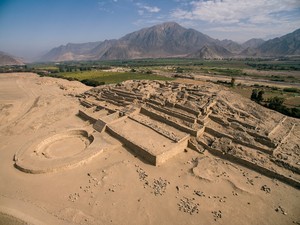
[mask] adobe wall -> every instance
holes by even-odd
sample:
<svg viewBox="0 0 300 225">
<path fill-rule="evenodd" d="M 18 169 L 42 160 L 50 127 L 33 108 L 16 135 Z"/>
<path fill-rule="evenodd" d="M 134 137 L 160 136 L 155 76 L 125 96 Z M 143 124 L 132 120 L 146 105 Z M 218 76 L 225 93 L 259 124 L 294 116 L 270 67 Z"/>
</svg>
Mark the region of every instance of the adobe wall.
<svg viewBox="0 0 300 225">
<path fill-rule="evenodd" d="M 277 165 L 292 171 L 298 174 L 300 174 L 300 169 L 289 164 L 279 159 L 272 159 L 271 157 L 271 161 L 275 163 Z"/>
<path fill-rule="evenodd" d="M 268 136 L 270 136 L 274 133 L 279 129 L 280 125 L 282 125 L 287 118 L 287 116 L 284 116 L 276 125 L 269 133 Z"/>
<path fill-rule="evenodd" d="M 241 141 L 235 138 L 234 137 L 233 142 L 234 142 L 238 144 L 243 145 L 250 148 L 258 150 L 267 154 L 272 155 L 273 151 L 272 149 L 267 149 L 259 147 L 255 145 L 253 145 L 249 143 Z"/>
<path fill-rule="evenodd" d="M 179 124 L 173 121 L 169 120 L 158 114 L 143 107 L 141 109 L 141 113 L 150 117 L 156 120 L 160 121 L 176 128 L 182 131 L 190 134 L 197 137 L 198 136 L 202 133 L 204 132 L 201 130 L 198 131 L 185 126 Z"/>
<path fill-rule="evenodd" d="M 225 137 L 232 140 L 235 143 L 243 145 L 247 147 L 255 149 L 263 152 L 268 154 L 272 154 L 272 150 L 268 149 L 265 149 L 252 144 L 241 141 L 237 139 L 230 135 L 221 133 L 211 128 L 207 127 L 205 127 L 205 132 L 206 132 L 211 135 L 220 138 Z"/>
<path fill-rule="evenodd" d="M 209 99 L 209 100 L 202 108 L 202 115 L 206 115 L 211 107 L 213 107 L 216 103 L 217 102 L 213 99 Z"/>
<path fill-rule="evenodd" d="M 105 131 L 107 125 L 108 124 L 100 119 L 95 122 L 97 123 L 94 123 L 93 128 L 97 131 L 101 133 L 104 131 Z"/>
<path fill-rule="evenodd" d="M 196 143 L 192 141 L 192 140 L 191 138 L 188 142 L 188 147 L 193 150 L 194 150 L 199 153 L 203 154 L 204 151 L 197 146 L 200 146 Z"/>
<path fill-rule="evenodd" d="M 209 117 L 210 119 L 219 124 L 223 126 L 228 127 L 230 124 L 229 123 L 224 121 L 222 118 L 215 116 L 214 116 L 210 114 Z"/>
<path fill-rule="evenodd" d="M 180 138 L 173 134 L 173 135 L 169 132 L 163 129 L 156 126 L 151 125 L 151 124 L 138 119 L 131 116 L 129 116 L 129 118 L 149 128 L 160 134 L 165 137 L 175 142 L 179 142 L 180 140 Z"/>
<path fill-rule="evenodd" d="M 185 139 L 185 140 L 181 142 L 176 144 L 175 146 L 164 152 L 163 153 L 156 156 L 156 166 L 157 166 L 162 164 L 171 158 L 175 156 L 180 153 L 184 152 L 184 149 L 187 147 L 188 143 L 188 139 Z"/>
<path fill-rule="evenodd" d="M 117 101 L 115 100 L 122 100 L 120 101 L 124 100 L 124 97 L 117 95 L 115 93 L 107 91 L 108 92 L 105 92 L 101 93 L 101 97 L 113 100 Z"/>
<path fill-rule="evenodd" d="M 176 102 L 175 107 L 181 109 L 190 113 L 193 114 L 198 117 L 201 113 L 198 111 L 196 111 L 183 105 L 179 104 L 178 105 Z"/>
<path fill-rule="evenodd" d="M 225 134 L 219 132 L 211 128 L 207 127 L 205 127 L 205 132 L 213 136 L 220 138 L 225 137 L 229 139 L 234 139 L 232 136 Z"/>
<path fill-rule="evenodd" d="M 127 138 L 119 134 L 113 129 L 111 127 L 107 126 L 106 131 L 119 140 L 126 146 L 135 153 L 139 156 L 147 161 L 153 165 L 156 165 L 156 158 L 155 156 L 151 154 L 141 146 L 139 144 L 135 143 Z"/>
<path fill-rule="evenodd" d="M 208 124 L 207 123 L 209 122 L 209 116 L 210 116 L 212 112 L 213 111 L 209 110 L 206 115 L 201 116 L 197 119 L 197 123 L 198 123 L 204 126 Z"/>
<path fill-rule="evenodd" d="M 274 178 L 295 187 L 295 188 L 300 189 L 300 182 L 291 178 L 275 172 L 261 166 L 253 163 L 244 159 L 236 157 L 232 155 L 228 154 L 224 154 L 220 151 L 216 149 L 214 149 L 210 147 L 203 142 L 202 141 L 198 141 L 198 143 L 202 145 L 205 148 L 212 154 L 216 156 L 238 164 L 244 166 L 257 172 L 261 174 L 269 177 L 273 179 Z"/>
<path fill-rule="evenodd" d="M 159 107 L 155 105 L 148 103 L 146 105 L 158 111 L 162 112 L 171 116 L 176 117 L 180 119 L 184 120 L 191 123 L 195 123 L 196 122 L 196 118 L 192 118 L 187 115 L 185 115 L 181 113 L 173 111 L 170 109 L 165 108 L 161 107 Z"/>
<path fill-rule="evenodd" d="M 96 123 L 97 119 L 93 117 L 90 115 L 89 115 L 85 112 L 81 110 L 79 110 L 78 115 L 80 117 L 85 120 L 87 120 L 91 123 L 93 124 Z"/>
<path fill-rule="evenodd" d="M 85 107 L 90 108 L 94 106 L 94 105 L 86 100 L 84 100 L 80 99 L 80 104 Z"/>
<path fill-rule="evenodd" d="M 106 110 L 110 113 L 112 113 L 116 112 L 116 110 L 104 105 L 99 104 L 99 102 L 88 101 L 93 105 L 91 106 L 95 106 L 99 109 L 105 109 Z M 98 97 L 97 100 L 101 101 L 100 97 L 99 99 Z"/>
<path fill-rule="evenodd" d="M 234 122 L 238 123 L 244 127 L 250 129 L 255 130 L 256 128 L 256 127 L 240 121 L 235 119 L 229 118 L 226 119 L 230 122 Z"/>
<path fill-rule="evenodd" d="M 136 97 L 138 99 L 142 100 L 143 96 L 143 94 L 136 93 L 132 92 L 130 92 L 123 90 L 115 88 L 111 88 L 111 91 L 118 93 L 120 95 L 122 95 L 128 97 Z"/>
<path fill-rule="evenodd" d="M 114 105 L 121 106 L 125 106 L 129 104 L 124 102 L 125 101 L 114 100 L 106 98 L 100 97 L 99 99 L 103 101 L 105 101 Z"/>
<path fill-rule="evenodd" d="M 148 99 L 147 101 L 153 104 L 157 105 L 161 107 L 162 105 L 163 107 L 165 102 L 162 102 L 152 99 Z"/>
<path fill-rule="evenodd" d="M 275 148 L 277 145 L 271 141 L 268 137 L 265 137 L 253 132 L 247 131 L 246 131 L 248 134 L 254 137 L 256 141 L 270 148 Z"/>
</svg>

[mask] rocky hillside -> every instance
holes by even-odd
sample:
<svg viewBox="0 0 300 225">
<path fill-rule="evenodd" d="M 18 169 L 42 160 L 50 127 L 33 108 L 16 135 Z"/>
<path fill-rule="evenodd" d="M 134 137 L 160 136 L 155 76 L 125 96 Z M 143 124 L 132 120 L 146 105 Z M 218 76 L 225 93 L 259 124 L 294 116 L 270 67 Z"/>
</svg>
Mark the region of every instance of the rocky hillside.
<svg viewBox="0 0 300 225">
<path fill-rule="evenodd" d="M 240 57 L 246 57 L 279 56 L 299 54 L 299 30 L 287 35 L 264 42 L 262 39 L 251 39 L 243 44 L 239 44 L 230 40 L 221 40 L 214 39 L 200 32 L 193 29 L 187 29 L 174 22 L 169 22 L 142 29 L 126 35 L 118 40 L 108 40 L 101 42 L 95 42 L 79 44 L 71 44 L 63 45 L 53 49 L 42 57 L 40 61 L 60 61 L 83 60 L 104 60 L 123 59 L 146 58 L 177 57 L 217 58 Z"/>
<path fill-rule="evenodd" d="M 253 38 L 245 42 L 240 46 L 243 46 L 241 47 L 245 49 L 248 48 L 256 48 L 258 47 L 265 42 L 263 39 L 261 39 Z"/>
<path fill-rule="evenodd" d="M 99 45 L 102 42 L 98 42 L 78 43 L 79 44 L 69 43 L 66 45 L 62 45 L 58 47 L 54 48 L 44 55 L 40 60 L 41 61 L 63 61 L 80 60 L 89 59 L 90 55 L 90 51 Z"/>
<path fill-rule="evenodd" d="M 199 50 L 193 53 L 188 55 L 188 57 L 193 58 L 212 59 L 216 59 L 229 58 L 234 56 L 234 54 L 225 48 L 221 46 L 215 45 L 205 45 Z"/>
<path fill-rule="evenodd" d="M 0 50 L 0 66 L 11 65 L 24 65 L 24 63 L 19 59 L 15 57 L 8 54 L 9 53 L 1 52 Z"/>
<path fill-rule="evenodd" d="M 261 45 L 257 49 L 261 56 L 273 56 L 294 55 L 300 55 L 300 29 L 297 30 L 291 33 L 278 38 L 273 39 L 265 42 Z"/>
</svg>

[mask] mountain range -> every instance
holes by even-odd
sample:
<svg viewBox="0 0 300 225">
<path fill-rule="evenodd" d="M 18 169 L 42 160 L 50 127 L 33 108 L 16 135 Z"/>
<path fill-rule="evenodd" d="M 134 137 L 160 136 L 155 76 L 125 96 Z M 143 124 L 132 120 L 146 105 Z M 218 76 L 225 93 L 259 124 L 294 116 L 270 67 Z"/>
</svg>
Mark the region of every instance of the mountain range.
<svg viewBox="0 0 300 225">
<path fill-rule="evenodd" d="M 16 57 L 10 55 L 10 54 L 0 51 L 0 66 L 13 65 L 24 65 L 23 61 L 20 59 Z"/>
<path fill-rule="evenodd" d="M 86 60 L 103 60 L 126 59 L 151 58 L 183 57 L 209 59 L 218 58 L 230 58 L 261 57 L 274 57 L 294 55 L 300 55 L 300 29 L 286 35 L 266 41 L 254 38 L 249 40 L 242 44 L 226 39 L 221 41 L 210 37 L 194 29 L 187 29 L 174 22 L 167 22 L 165 23 L 142 29 L 128 34 L 119 39 L 108 40 L 102 41 L 77 44 L 71 43 L 54 48 L 40 58 L 38 61 L 45 62 L 75 61 Z"/>
</svg>

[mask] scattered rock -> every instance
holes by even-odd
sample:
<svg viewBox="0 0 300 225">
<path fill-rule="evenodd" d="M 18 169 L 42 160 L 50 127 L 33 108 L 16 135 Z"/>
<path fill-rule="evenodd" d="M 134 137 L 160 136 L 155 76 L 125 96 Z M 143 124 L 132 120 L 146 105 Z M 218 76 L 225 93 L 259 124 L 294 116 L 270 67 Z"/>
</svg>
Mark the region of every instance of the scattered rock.
<svg viewBox="0 0 300 225">
<path fill-rule="evenodd" d="M 283 207 L 279 206 L 275 209 L 275 211 L 283 214 L 283 215 L 287 215 L 287 213 L 284 209 Z"/>
<path fill-rule="evenodd" d="M 221 210 L 217 210 L 219 211 L 212 211 L 213 216 L 215 221 L 217 221 L 217 220 L 222 218 L 222 214 Z"/>
<path fill-rule="evenodd" d="M 142 168 L 138 167 L 136 171 L 139 175 L 139 179 L 142 181 L 147 180 L 145 179 L 149 176 L 147 174 Z"/>
<path fill-rule="evenodd" d="M 238 196 L 238 193 L 234 191 L 232 191 L 232 193 L 234 196 Z"/>
<path fill-rule="evenodd" d="M 68 198 L 70 202 L 71 201 L 74 202 L 80 197 L 79 193 L 73 193 L 75 194 L 70 194 Z"/>
<path fill-rule="evenodd" d="M 205 197 L 205 194 L 203 192 L 194 190 L 194 194 L 200 197 Z"/>
<path fill-rule="evenodd" d="M 263 185 L 261 188 L 261 190 L 267 192 L 265 193 L 270 193 L 271 191 L 271 190 L 267 185 Z"/>
<path fill-rule="evenodd" d="M 178 204 L 179 210 L 189 214 L 192 215 L 195 213 L 199 213 L 199 208 L 198 210 L 199 203 L 195 203 L 194 200 L 195 199 L 191 199 L 184 197 L 184 198 L 179 200 L 181 201 Z"/>
<path fill-rule="evenodd" d="M 164 180 L 161 178 L 157 179 L 157 180 L 155 179 L 153 184 L 154 194 L 157 195 L 161 195 L 165 193 L 168 182 L 166 181 L 168 180 Z"/>
<path fill-rule="evenodd" d="M 254 183 L 253 179 L 251 179 L 247 177 L 247 182 L 246 183 L 253 185 L 254 185 Z"/>
</svg>

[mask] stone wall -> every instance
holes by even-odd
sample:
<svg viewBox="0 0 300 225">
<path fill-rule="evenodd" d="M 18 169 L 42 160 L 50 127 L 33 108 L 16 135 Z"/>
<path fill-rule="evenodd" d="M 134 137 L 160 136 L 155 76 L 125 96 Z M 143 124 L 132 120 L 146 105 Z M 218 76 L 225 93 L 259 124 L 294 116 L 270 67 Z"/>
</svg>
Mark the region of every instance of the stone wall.
<svg viewBox="0 0 300 225">
<path fill-rule="evenodd" d="M 195 115 L 197 118 L 201 113 L 200 112 L 187 107 L 183 105 L 179 104 L 178 105 L 176 102 L 175 107 L 183 110 L 190 113 Z"/>
<path fill-rule="evenodd" d="M 253 163 L 247 160 L 240 158 L 234 156 L 229 154 L 225 154 L 222 152 L 216 149 L 214 149 L 210 147 L 200 140 L 198 143 L 202 145 L 205 148 L 212 154 L 216 156 L 241 165 L 246 167 L 268 177 L 277 179 L 281 181 L 297 188 L 298 189 L 300 189 L 300 182 L 291 178 L 270 170 L 266 168 L 259 165 Z"/>
<path fill-rule="evenodd" d="M 88 120 L 89 122 L 94 124 L 95 122 L 96 124 L 97 119 L 90 115 L 88 115 L 88 113 L 81 110 L 79 110 L 78 115 L 80 117 L 85 120 Z"/>
<path fill-rule="evenodd" d="M 193 118 L 187 115 L 185 115 L 181 113 L 174 111 L 171 109 L 161 107 L 148 103 L 147 102 L 147 106 L 148 106 L 156 110 L 164 113 L 169 115 L 173 117 L 180 118 L 178 119 L 184 120 L 191 123 L 195 123 L 196 122 L 196 118 Z"/>
<path fill-rule="evenodd" d="M 135 153 L 153 165 L 156 165 L 156 157 L 150 153 L 138 144 L 131 141 L 126 137 L 123 136 L 119 134 L 114 130 L 111 127 L 107 126 L 106 131 L 119 140 L 126 146 Z"/>
<path fill-rule="evenodd" d="M 196 136 L 196 137 L 202 134 L 204 130 L 205 129 L 195 130 L 186 126 L 184 126 L 173 121 L 169 120 L 158 114 L 143 107 L 141 109 L 141 113 L 150 117 L 156 120 L 160 121 L 169 125 L 175 127 L 175 128 L 187 133 L 191 134 L 192 136 Z"/>
</svg>

